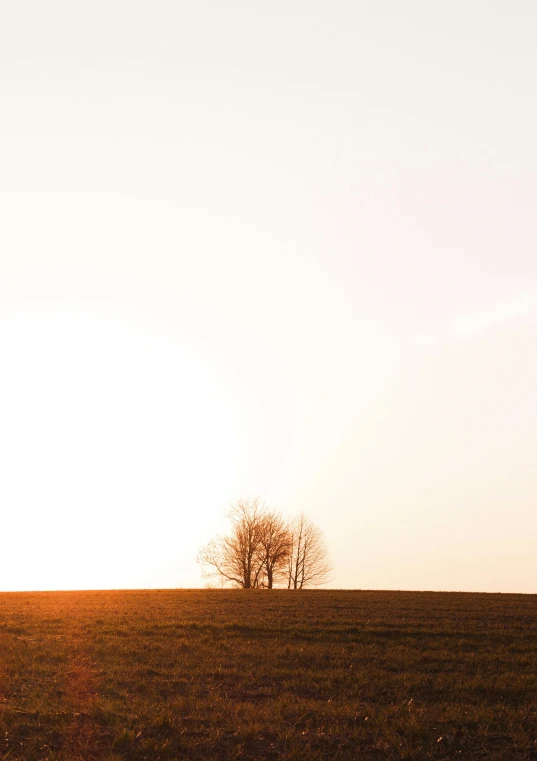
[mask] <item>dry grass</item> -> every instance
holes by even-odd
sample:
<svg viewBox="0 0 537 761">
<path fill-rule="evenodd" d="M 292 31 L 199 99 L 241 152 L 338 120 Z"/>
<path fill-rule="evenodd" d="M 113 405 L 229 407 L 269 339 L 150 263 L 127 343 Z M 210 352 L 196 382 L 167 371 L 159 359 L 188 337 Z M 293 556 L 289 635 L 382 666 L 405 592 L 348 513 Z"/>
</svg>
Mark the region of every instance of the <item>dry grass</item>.
<svg viewBox="0 0 537 761">
<path fill-rule="evenodd" d="M 369 592 L 190 591 L 0 594 L 0 759 L 39 761 L 58 759 L 293 759 L 537 759 L 537 598 L 533 596 Z"/>
</svg>

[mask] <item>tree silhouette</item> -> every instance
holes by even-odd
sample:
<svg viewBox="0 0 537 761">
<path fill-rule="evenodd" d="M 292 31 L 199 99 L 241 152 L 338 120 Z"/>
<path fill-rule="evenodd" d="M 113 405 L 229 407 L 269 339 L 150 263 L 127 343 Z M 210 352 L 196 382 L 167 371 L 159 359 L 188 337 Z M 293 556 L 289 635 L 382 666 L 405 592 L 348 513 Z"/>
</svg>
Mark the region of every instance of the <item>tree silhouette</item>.
<svg viewBox="0 0 537 761">
<path fill-rule="evenodd" d="M 309 586 L 318 586 L 328 582 L 333 566 L 321 530 L 315 525 L 302 513 L 298 517 L 291 526 L 291 548 L 288 559 L 287 585 L 289 589 L 302 589 Z"/>
<path fill-rule="evenodd" d="M 228 515 L 231 522 L 231 530 L 230 535 L 216 538 L 212 540 L 199 552 L 197 560 L 204 568 L 205 577 L 218 577 L 222 580 L 247 589 L 259 586 L 263 568 L 264 553 L 262 543 L 262 525 L 263 507 L 258 499 L 242 499 L 230 507 Z"/>
<path fill-rule="evenodd" d="M 261 532 L 261 541 L 263 568 L 266 579 L 267 588 L 273 588 L 274 582 L 285 579 L 286 568 L 292 545 L 292 536 L 287 523 L 277 512 L 271 511 L 262 515 Z"/>
<path fill-rule="evenodd" d="M 223 584 L 230 584 L 247 589 L 263 587 L 272 588 L 279 583 L 290 589 L 302 589 L 309 586 L 317 586 L 328 582 L 332 566 L 321 530 L 302 514 L 291 524 L 277 512 L 256 499 L 241 499 L 231 506 L 228 515 L 232 526 L 228 535 L 216 537 L 199 551 L 197 561 L 202 567 L 205 578 L 217 577 Z"/>
</svg>

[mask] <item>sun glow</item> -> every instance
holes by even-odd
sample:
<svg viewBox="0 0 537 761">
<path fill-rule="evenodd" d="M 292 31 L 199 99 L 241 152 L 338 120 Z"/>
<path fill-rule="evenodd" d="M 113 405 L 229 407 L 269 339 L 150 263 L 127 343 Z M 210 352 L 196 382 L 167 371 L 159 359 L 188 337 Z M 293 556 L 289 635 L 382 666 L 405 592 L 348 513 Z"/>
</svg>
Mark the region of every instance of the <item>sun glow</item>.
<svg viewBox="0 0 537 761">
<path fill-rule="evenodd" d="M 206 517 L 200 507 L 211 503 L 211 489 L 221 489 L 233 462 L 234 438 L 226 404 L 208 372 L 175 343 L 116 320 L 75 315 L 33 315 L 0 320 L 0 350 L 4 365 L 0 385 L 2 485 L 0 489 L 4 520 L 0 580 L 3 589 L 55 589 L 173 585 L 173 578 L 184 580 L 202 536 Z"/>
</svg>

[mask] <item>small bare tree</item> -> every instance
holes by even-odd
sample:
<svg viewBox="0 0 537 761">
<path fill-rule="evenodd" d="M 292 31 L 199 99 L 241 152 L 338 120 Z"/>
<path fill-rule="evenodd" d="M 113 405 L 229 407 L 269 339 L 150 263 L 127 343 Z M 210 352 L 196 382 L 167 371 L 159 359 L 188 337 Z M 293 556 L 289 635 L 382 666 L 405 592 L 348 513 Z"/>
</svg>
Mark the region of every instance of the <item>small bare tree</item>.
<svg viewBox="0 0 537 761">
<path fill-rule="evenodd" d="M 266 586 L 272 589 L 275 582 L 285 580 L 288 561 L 292 545 L 292 534 L 286 521 L 276 512 L 272 511 L 265 513 L 262 517 L 260 542 L 263 554 L 263 570 L 266 577 Z"/>
<path fill-rule="evenodd" d="M 230 535 L 211 540 L 198 554 L 197 560 L 204 568 L 205 577 L 216 577 L 240 587 L 247 589 L 259 586 L 264 566 L 265 552 L 262 542 L 263 536 L 263 517 L 266 511 L 259 499 L 242 499 L 232 505 L 228 514 L 232 525 Z"/>
<path fill-rule="evenodd" d="M 301 589 L 308 586 L 317 586 L 328 583 L 333 566 L 321 530 L 310 521 L 305 515 L 301 514 L 294 522 L 291 529 L 292 541 L 291 550 L 288 556 L 287 585 L 289 589 Z"/>
</svg>

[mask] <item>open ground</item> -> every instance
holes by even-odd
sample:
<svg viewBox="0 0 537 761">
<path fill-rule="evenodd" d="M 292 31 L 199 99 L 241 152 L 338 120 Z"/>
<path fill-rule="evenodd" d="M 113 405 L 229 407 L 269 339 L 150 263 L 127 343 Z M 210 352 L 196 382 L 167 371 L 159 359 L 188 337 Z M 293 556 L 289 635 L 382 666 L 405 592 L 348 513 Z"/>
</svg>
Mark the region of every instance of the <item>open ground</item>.
<svg viewBox="0 0 537 761">
<path fill-rule="evenodd" d="M 7 593 L 0 596 L 0 759 L 42 761 L 56 759 L 133 759 L 376 759 L 537 759 L 537 596 L 432 593 L 341 591 L 182 590 L 170 591 Z"/>
</svg>

